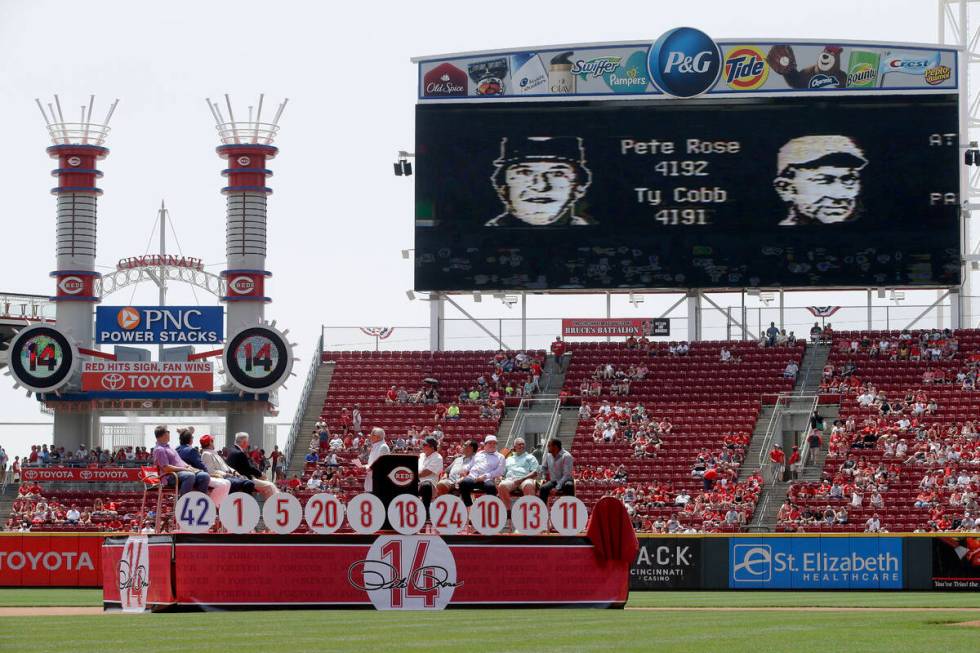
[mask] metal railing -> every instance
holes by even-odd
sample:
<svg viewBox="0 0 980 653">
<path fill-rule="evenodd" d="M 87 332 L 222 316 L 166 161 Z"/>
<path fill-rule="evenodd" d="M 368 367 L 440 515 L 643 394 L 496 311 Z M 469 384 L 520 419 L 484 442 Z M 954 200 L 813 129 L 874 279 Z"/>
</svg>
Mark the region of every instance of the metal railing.
<svg viewBox="0 0 980 653">
<path fill-rule="evenodd" d="M 768 454 L 772 447 L 772 442 L 774 438 L 777 427 L 781 422 L 783 406 L 783 402 L 790 397 L 791 393 L 779 393 L 773 408 L 773 412 L 770 418 L 759 454 L 758 459 L 759 467 L 765 470 L 768 470 Z"/>
<path fill-rule="evenodd" d="M 299 437 L 305 413 L 308 407 L 310 397 L 317 375 L 319 368 L 322 364 L 323 339 L 322 332 L 318 339 L 305 382 L 297 406 L 296 412 L 283 453 L 285 464 L 289 465 L 295 444 Z"/>
<path fill-rule="evenodd" d="M 545 445 L 552 439 L 556 438 L 561 425 L 562 416 L 561 415 L 561 399 L 556 399 L 549 426 L 542 444 Z"/>
</svg>

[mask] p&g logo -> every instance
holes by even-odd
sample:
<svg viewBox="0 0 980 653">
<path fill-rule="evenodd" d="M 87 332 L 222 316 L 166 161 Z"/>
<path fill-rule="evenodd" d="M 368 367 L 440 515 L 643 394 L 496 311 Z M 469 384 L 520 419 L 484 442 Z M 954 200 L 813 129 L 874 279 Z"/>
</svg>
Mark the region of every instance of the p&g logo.
<svg viewBox="0 0 980 653">
<path fill-rule="evenodd" d="M 706 91 L 716 83 L 721 70 L 722 58 L 720 49 L 708 35 L 694 28 L 680 27 L 666 32 L 651 47 L 648 54 L 648 71 L 656 86 L 666 94 L 678 97 L 693 97 Z"/>
<path fill-rule="evenodd" d="M 765 582 L 771 580 L 772 574 L 772 551 L 769 545 L 744 545 L 735 544 L 734 550 L 733 581 L 738 582 Z"/>
</svg>

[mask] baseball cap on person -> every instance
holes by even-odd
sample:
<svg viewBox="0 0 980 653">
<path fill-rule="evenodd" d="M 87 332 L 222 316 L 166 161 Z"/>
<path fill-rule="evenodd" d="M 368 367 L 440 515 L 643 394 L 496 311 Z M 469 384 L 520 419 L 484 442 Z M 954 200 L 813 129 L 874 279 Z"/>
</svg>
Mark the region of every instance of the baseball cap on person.
<svg viewBox="0 0 980 653">
<path fill-rule="evenodd" d="M 497 438 L 493 435 L 487 435 L 484 440 L 484 444 L 490 442 L 496 443 L 497 442 Z"/>
<path fill-rule="evenodd" d="M 863 152 L 850 137 L 840 135 L 809 135 L 796 138 L 789 141 L 780 148 L 777 158 L 777 171 L 781 174 L 791 167 L 813 167 L 817 164 L 833 165 L 838 164 L 861 169 L 868 163 Z"/>
<path fill-rule="evenodd" d="M 563 137 L 530 137 L 522 138 L 506 137 L 502 139 L 500 156 L 493 163 L 498 166 L 521 161 L 533 160 L 548 161 L 561 161 L 577 164 L 583 164 L 585 160 L 582 139 L 578 137 L 565 136 Z"/>
<path fill-rule="evenodd" d="M 213 440 L 214 442 L 213 436 L 209 434 L 204 434 L 200 439 L 200 444 L 202 448 L 210 448 L 213 444 Z"/>
<path fill-rule="evenodd" d="M 438 449 L 438 442 L 435 437 L 429 436 L 424 439 L 424 444 L 425 444 L 433 449 Z"/>
</svg>

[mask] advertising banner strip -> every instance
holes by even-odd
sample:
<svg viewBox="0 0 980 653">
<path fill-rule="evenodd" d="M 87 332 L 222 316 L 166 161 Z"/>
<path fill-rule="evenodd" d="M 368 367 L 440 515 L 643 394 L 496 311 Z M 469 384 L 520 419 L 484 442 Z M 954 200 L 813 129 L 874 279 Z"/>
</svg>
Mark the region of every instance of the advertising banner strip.
<svg viewBox="0 0 980 653">
<path fill-rule="evenodd" d="M 177 306 L 98 306 L 96 312 L 96 342 L 100 344 L 111 344 L 128 345 L 133 344 L 212 345 L 222 342 L 224 338 L 223 307 Z"/>
<path fill-rule="evenodd" d="M 562 318 L 562 337 L 611 337 L 670 336 L 670 318 Z"/>
<path fill-rule="evenodd" d="M 732 97 L 763 94 L 868 93 L 949 91 L 957 89 L 957 50 L 948 47 L 874 43 L 856 43 L 773 41 L 713 41 L 707 34 L 692 28 L 675 28 L 652 43 L 604 44 L 538 48 L 457 56 L 449 55 L 418 58 L 419 101 L 470 101 L 564 99 L 605 97 L 626 98 L 639 96 L 651 98 L 692 97 L 701 94 Z"/>
<path fill-rule="evenodd" d="M 0 587 L 98 587 L 102 581 L 101 556 L 102 537 L 79 535 L 30 535 L 7 534 L 0 536 Z"/>
<path fill-rule="evenodd" d="M 132 468 L 88 468 L 60 467 L 28 468 L 22 470 L 22 477 L 25 482 L 139 482 L 139 470 Z"/>
<path fill-rule="evenodd" d="M 133 362 L 111 361 L 85 361 L 82 368 L 82 391 L 107 392 L 210 392 L 213 388 L 213 364 L 209 362 Z"/>
<path fill-rule="evenodd" d="M 980 537 L 943 537 L 932 540 L 933 565 L 932 570 L 932 588 L 939 590 L 980 591 Z"/>
</svg>

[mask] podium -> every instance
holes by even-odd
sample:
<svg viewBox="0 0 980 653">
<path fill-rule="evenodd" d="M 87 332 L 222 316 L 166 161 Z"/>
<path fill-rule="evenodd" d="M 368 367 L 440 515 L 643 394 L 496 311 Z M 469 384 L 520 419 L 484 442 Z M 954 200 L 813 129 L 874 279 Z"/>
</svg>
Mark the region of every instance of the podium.
<svg viewBox="0 0 980 653">
<path fill-rule="evenodd" d="M 402 494 L 418 495 L 418 456 L 411 454 L 387 454 L 379 457 L 370 468 L 373 482 L 373 494 L 381 500 L 386 510 L 391 500 Z"/>
</svg>

